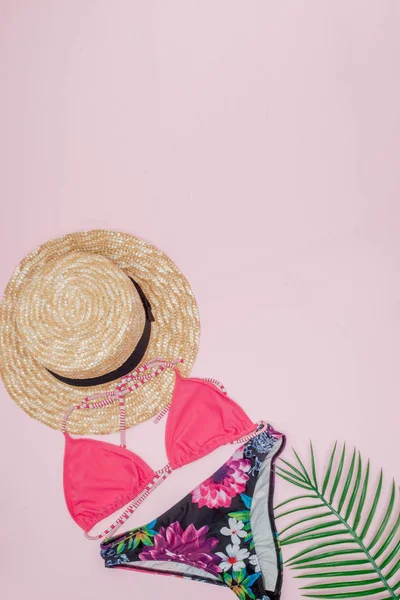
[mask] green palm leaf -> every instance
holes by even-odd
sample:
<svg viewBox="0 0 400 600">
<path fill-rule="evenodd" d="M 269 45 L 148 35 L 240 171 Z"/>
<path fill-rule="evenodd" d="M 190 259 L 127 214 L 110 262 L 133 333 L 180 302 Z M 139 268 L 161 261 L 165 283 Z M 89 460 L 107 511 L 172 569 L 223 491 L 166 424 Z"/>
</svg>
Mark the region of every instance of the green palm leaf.
<svg viewBox="0 0 400 600">
<path fill-rule="evenodd" d="M 293 449 L 296 464 L 286 460 L 275 466 L 275 474 L 304 491 L 299 495 L 284 501 L 276 507 L 276 517 L 282 525 L 280 531 L 280 545 L 284 548 L 301 542 L 303 547 L 284 562 L 290 569 L 300 570 L 299 579 L 310 579 L 310 584 L 302 587 L 305 597 L 337 600 L 355 598 L 369 598 L 373 600 L 400 600 L 400 505 L 398 489 L 393 481 L 388 501 L 384 504 L 383 499 L 383 475 L 382 470 L 375 486 L 371 485 L 370 461 L 363 464 L 361 455 L 355 449 L 348 458 L 345 443 L 340 451 L 335 443 L 324 476 L 320 479 L 318 475 L 316 457 L 310 441 L 310 471 L 306 468 L 305 463 Z"/>
</svg>

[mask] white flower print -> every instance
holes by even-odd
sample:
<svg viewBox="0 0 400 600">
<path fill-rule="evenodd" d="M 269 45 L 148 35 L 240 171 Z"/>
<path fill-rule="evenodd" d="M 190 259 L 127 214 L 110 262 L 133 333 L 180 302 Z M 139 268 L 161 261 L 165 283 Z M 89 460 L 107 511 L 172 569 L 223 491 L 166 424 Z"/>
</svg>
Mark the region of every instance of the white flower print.
<svg viewBox="0 0 400 600">
<path fill-rule="evenodd" d="M 256 555 L 255 554 L 249 557 L 249 563 L 255 567 L 255 572 L 260 572 L 261 569 L 260 568 L 259 562 Z"/>
<path fill-rule="evenodd" d="M 224 527 L 220 529 L 221 534 L 227 536 L 231 536 L 232 544 L 240 544 L 240 538 L 244 538 L 247 536 L 247 532 L 243 529 L 244 527 L 244 523 L 233 518 L 229 518 L 229 527 Z"/>
<path fill-rule="evenodd" d="M 244 548 L 241 550 L 238 544 L 229 544 L 226 548 L 226 555 L 221 552 L 215 552 L 222 560 L 219 566 L 223 571 L 227 571 L 232 568 L 234 572 L 235 571 L 240 571 L 245 568 L 245 564 L 243 561 L 249 557 L 249 551 Z"/>
</svg>

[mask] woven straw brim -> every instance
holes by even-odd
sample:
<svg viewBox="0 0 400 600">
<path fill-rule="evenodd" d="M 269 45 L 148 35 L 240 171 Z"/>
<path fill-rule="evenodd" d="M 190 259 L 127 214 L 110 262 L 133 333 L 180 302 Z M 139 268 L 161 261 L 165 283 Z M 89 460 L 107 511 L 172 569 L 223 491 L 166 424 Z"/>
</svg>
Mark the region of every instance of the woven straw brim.
<svg viewBox="0 0 400 600">
<path fill-rule="evenodd" d="M 157 356 L 167 359 L 182 357 L 185 362 L 178 367 L 184 376 L 189 375 L 198 351 L 200 328 L 198 311 L 195 299 L 188 282 L 173 262 L 162 252 L 144 241 L 125 233 L 103 230 L 96 230 L 69 234 L 46 243 L 30 254 L 21 262 L 9 282 L 0 306 L 0 374 L 10 395 L 21 408 L 32 417 L 55 429 L 61 429 L 63 416 L 70 406 L 79 404 L 87 395 L 115 388 L 115 383 L 91 387 L 79 388 L 60 382 L 28 352 L 18 333 L 16 308 L 19 295 L 23 290 L 24 285 L 40 266 L 47 262 L 70 252 L 85 252 L 103 256 L 112 261 L 141 286 L 152 307 L 155 320 L 152 324 L 150 341 L 142 363 Z M 152 417 L 171 401 L 175 378 L 173 371 L 166 371 L 160 376 L 147 383 L 126 397 L 126 422 L 128 428 Z M 68 430 L 75 434 L 104 434 L 119 431 L 119 407 L 112 405 L 101 409 L 74 411 L 68 422 Z"/>
</svg>

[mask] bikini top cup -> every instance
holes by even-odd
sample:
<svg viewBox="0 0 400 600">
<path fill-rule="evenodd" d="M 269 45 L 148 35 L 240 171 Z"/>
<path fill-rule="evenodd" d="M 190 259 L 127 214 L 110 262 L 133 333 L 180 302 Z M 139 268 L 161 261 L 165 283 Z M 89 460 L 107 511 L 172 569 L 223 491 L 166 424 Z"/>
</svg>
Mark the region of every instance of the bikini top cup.
<svg viewBox="0 0 400 600">
<path fill-rule="evenodd" d="M 143 376 L 129 374 L 116 389 L 120 405 L 121 447 L 107 442 L 81 438 L 72 438 L 66 431 L 67 419 L 73 409 L 69 409 L 64 420 L 63 427 L 65 439 L 64 472 L 64 490 L 67 506 L 72 517 L 90 539 L 99 539 L 113 535 L 155 487 L 165 479 L 171 471 L 201 458 L 222 445 L 244 440 L 256 433 L 257 425 L 252 422 L 242 409 L 212 382 L 195 378 L 183 378 L 175 368 L 175 383 L 166 426 L 165 445 L 169 463 L 162 469 L 156 472 L 138 456 L 125 447 L 124 430 L 124 395 L 174 364 L 163 362 L 152 374 Z M 101 534 L 93 536 L 88 534 L 94 525 L 126 504 L 133 501 L 111 526 Z M 78 408 L 97 408 L 115 401 L 115 392 L 102 393 L 106 400 L 94 402 L 100 394 L 85 400 Z M 135 383 L 129 387 L 130 380 Z"/>
</svg>

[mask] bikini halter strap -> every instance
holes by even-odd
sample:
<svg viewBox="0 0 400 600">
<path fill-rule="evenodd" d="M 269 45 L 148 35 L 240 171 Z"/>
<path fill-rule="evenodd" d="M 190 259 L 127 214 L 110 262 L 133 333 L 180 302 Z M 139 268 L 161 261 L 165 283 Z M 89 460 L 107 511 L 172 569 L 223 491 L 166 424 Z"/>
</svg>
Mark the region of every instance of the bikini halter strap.
<svg viewBox="0 0 400 600">
<path fill-rule="evenodd" d="M 119 381 L 113 390 L 98 392 L 87 397 L 78 405 L 70 407 L 65 414 L 62 423 L 62 431 L 64 434 L 67 430 L 67 422 L 73 410 L 102 408 L 118 401 L 119 405 L 119 415 L 120 443 L 121 447 L 126 447 L 126 428 L 125 405 L 125 396 L 153 379 L 169 368 L 173 368 L 179 363 L 183 362 L 183 358 L 175 359 L 170 361 L 157 357 L 143 364 L 124 377 Z"/>
</svg>

